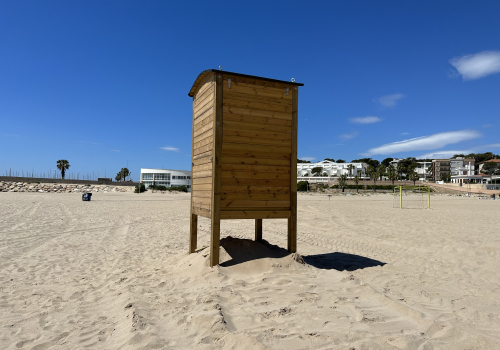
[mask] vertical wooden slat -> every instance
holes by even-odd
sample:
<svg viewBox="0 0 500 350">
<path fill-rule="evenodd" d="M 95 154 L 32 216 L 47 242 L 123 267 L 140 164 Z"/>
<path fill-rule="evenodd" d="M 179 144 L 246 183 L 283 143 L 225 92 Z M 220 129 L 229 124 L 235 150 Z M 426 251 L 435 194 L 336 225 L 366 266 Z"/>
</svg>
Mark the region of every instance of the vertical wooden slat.
<svg viewBox="0 0 500 350">
<path fill-rule="evenodd" d="M 193 207 L 191 204 L 191 210 L 190 231 L 190 236 L 189 253 L 193 253 L 196 251 L 197 247 L 197 231 L 198 215 L 192 213 L 193 209 Z"/>
<path fill-rule="evenodd" d="M 220 216 L 221 178 L 221 162 L 223 127 L 223 78 L 222 73 L 215 73 L 215 78 L 216 84 L 214 104 L 215 115 L 214 119 L 213 148 L 212 187 L 213 189 L 211 205 L 211 242 L 210 265 L 212 267 L 219 264 L 220 229 Z"/>
<path fill-rule="evenodd" d="M 195 130 L 194 125 L 194 116 L 195 98 L 193 95 L 193 114 L 192 131 L 193 135 L 192 140 L 192 154 L 191 177 L 191 191 L 190 214 L 190 224 L 189 247 L 189 253 L 195 253 L 197 246 L 197 216 L 193 212 L 194 205 L 193 202 L 193 186 L 192 182 L 193 178 L 193 169 L 194 159 L 193 161 L 194 153 L 194 134 Z"/>
<path fill-rule="evenodd" d="M 290 164 L 291 168 L 291 179 L 290 198 L 291 216 L 288 220 L 288 250 L 293 253 L 297 251 L 297 142 L 298 120 L 298 87 L 296 86 L 291 88 L 292 92 L 292 141 L 291 160 Z"/>
<path fill-rule="evenodd" d="M 262 219 L 256 219 L 255 222 L 255 241 L 259 242 L 262 241 Z"/>
</svg>

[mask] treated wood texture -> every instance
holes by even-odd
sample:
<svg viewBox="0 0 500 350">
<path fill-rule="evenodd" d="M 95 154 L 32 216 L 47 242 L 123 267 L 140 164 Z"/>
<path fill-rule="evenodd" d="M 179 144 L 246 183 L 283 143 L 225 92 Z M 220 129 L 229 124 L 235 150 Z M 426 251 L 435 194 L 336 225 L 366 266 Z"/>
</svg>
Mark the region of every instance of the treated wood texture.
<svg viewBox="0 0 500 350">
<path fill-rule="evenodd" d="M 295 171 L 291 173 L 290 194 L 290 206 L 291 216 L 288 220 L 288 250 L 291 252 L 297 252 L 297 178 L 297 172 Z M 298 123 L 298 87 L 292 88 L 292 92 L 292 139 L 297 141 Z M 297 145 L 295 141 L 292 145 L 291 164 L 291 168 L 297 170 Z"/>
<path fill-rule="evenodd" d="M 250 210 L 248 211 L 221 211 L 221 219 L 288 219 L 290 216 L 290 211 L 266 211 Z"/>
<path fill-rule="evenodd" d="M 221 177 L 222 181 L 220 206 L 224 212 L 246 213 L 252 211 L 269 213 L 278 210 L 282 213 L 290 209 L 291 160 L 293 136 L 293 120 L 292 116 L 293 106 L 292 92 L 293 86 L 285 84 L 225 75 L 223 83 L 223 132 Z M 266 218 L 259 216 L 254 219 Z"/>
<path fill-rule="evenodd" d="M 258 242 L 262 241 L 262 219 L 255 219 L 255 241 L 259 241 Z"/>
<path fill-rule="evenodd" d="M 210 265 L 211 267 L 219 264 L 220 230 L 221 208 L 221 154 L 223 139 L 222 127 L 223 113 L 222 107 L 223 103 L 223 82 L 221 74 L 216 74 L 216 82 L 214 106 L 215 112 L 213 126 L 214 131 L 213 146 L 213 166 L 212 170 L 213 176 L 211 202 L 211 238 L 210 261 Z"/>
<path fill-rule="evenodd" d="M 210 217 L 212 185 L 212 161 L 209 159 L 212 157 L 213 143 L 214 100 L 215 84 L 214 80 L 214 75 L 210 74 L 201 82 L 193 97 L 193 133 L 192 164 L 191 203 L 191 210 L 193 214 Z"/>
<path fill-rule="evenodd" d="M 196 251 L 197 245 L 197 224 L 198 220 L 197 219 L 197 215 L 193 214 L 193 210 L 191 207 L 190 233 L 190 238 L 189 253 L 193 253 Z"/>
</svg>

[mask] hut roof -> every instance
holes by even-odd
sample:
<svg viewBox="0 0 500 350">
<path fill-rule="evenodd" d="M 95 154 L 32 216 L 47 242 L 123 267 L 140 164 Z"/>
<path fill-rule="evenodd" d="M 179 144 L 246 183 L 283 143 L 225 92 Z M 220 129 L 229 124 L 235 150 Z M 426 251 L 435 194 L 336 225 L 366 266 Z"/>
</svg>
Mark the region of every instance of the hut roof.
<svg viewBox="0 0 500 350">
<path fill-rule="evenodd" d="M 215 69 L 210 69 L 204 71 L 199 74 L 192 86 L 188 94 L 191 98 L 193 96 L 196 89 L 206 74 L 217 72 L 225 74 L 228 74 L 236 76 L 251 78 L 255 79 L 259 79 L 272 82 L 277 82 L 282 83 L 299 86 L 303 86 L 305 84 L 295 82 L 278 80 L 256 76 L 249 75 L 231 72 Z"/>
</svg>

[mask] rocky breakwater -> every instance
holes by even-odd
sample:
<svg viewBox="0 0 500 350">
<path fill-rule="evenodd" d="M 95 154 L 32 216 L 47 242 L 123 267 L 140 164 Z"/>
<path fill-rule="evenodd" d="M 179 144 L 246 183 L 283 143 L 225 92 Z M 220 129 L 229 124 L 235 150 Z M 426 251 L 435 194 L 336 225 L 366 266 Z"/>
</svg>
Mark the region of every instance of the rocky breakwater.
<svg viewBox="0 0 500 350">
<path fill-rule="evenodd" d="M 106 193 L 113 192 L 134 192 L 134 186 L 124 186 L 102 185 L 88 185 L 66 184 L 40 183 L 14 182 L 0 182 L 0 192 L 29 192 L 52 193 L 67 193 L 102 192 Z"/>
</svg>

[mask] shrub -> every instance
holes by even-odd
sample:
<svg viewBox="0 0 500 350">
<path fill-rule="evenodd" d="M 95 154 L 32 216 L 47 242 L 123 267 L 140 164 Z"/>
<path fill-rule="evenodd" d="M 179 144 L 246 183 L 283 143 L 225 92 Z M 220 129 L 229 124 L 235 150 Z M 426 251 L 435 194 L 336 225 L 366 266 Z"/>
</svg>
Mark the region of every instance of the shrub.
<svg viewBox="0 0 500 350">
<path fill-rule="evenodd" d="M 297 191 L 307 191 L 308 187 L 308 181 L 299 181 L 297 184 Z"/>
<path fill-rule="evenodd" d="M 140 185 L 140 188 L 138 184 L 137 186 L 136 184 L 135 189 L 134 193 L 141 193 L 145 191 L 146 191 L 145 185 L 142 182 Z"/>
</svg>

